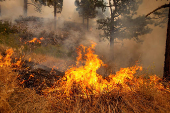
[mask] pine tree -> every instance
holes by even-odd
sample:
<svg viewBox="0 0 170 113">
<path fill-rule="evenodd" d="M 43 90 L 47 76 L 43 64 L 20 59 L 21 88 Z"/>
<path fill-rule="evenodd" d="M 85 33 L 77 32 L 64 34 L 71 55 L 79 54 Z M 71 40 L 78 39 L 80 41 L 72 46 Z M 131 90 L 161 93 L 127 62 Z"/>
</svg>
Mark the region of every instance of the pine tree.
<svg viewBox="0 0 170 113">
<path fill-rule="evenodd" d="M 137 11 L 139 6 L 142 2 L 144 0 L 109 0 L 108 5 L 108 6 L 105 5 L 106 8 L 109 8 L 110 12 L 110 15 L 107 17 L 103 19 L 99 19 L 97 22 L 99 26 L 98 27 L 99 30 L 103 30 L 104 32 L 104 34 L 100 36 L 103 38 L 107 38 L 108 39 L 110 43 L 111 53 L 113 53 L 113 49 L 115 40 L 116 39 L 122 40 L 126 38 L 130 39 L 132 38 L 136 40 L 137 42 L 141 42 L 142 40 L 139 39 L 139 36 L 146 34 L 151 32 L 151 29 L 146 25 L 151 24 L 152 24 L 152 22 L 147 20 L 144 15 L 142 16 L 134 17 L 137 15 Z M 112 55 L 111 57 L 113 57 Z"/>
<path fill-rule="evenodd" d="M 102 8 L 104 11 L 104 2 L 100 0 L 75 0 L 75 5 L 77 6 L 76 10 L 78 11 L 79 15 L 79 16 L 83 18 L 83 25 L 84 23 L 84 19 L 87 19 L 87 31 L 89 28 L 89 19 L 95 18 L 98 12 L 97 12 L 96 8 Z"/>
</svg>

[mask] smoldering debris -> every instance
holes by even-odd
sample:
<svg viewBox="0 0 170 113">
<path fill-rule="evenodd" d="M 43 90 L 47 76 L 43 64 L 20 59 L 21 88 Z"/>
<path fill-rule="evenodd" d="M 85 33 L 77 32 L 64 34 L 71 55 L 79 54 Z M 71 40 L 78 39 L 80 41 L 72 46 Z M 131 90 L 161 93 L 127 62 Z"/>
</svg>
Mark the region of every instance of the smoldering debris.
<svg viewBox="0 0 170 113">
<path fill-rule="evenodd" d="M 41 94 L 42 89 L 44 89 L 48 87 L 52 87 L 56 81 L 63 77 L 64 76 L 64 72 L 61 72 L 55 69 L 50 68 L 46 66 L 38 64 L 33 62 L 30 62 L 26 60 L 24 61 L 22 61 L 22 63 L 21 68 L 17 69 L 14 69 L 14 71 L 18 72 L 19 76 L 18 75 L 19 84 L 25 88 L 28 88 L 35 89 L 36 92 L 40 94 Z"/>
</svg>

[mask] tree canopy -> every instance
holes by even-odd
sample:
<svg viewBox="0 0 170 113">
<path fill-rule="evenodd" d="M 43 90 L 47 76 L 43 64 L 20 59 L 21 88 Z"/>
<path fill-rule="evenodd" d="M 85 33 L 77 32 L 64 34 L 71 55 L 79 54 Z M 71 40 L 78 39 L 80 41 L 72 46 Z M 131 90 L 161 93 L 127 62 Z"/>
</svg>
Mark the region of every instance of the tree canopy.
<svg viewBox="0 0 170 113">
<path fill-rule="evenodd" d="M 49 6 L 50 7 L 56 5 L 57 11 L 56 13 L 61 13 L 63 5 L 63 0 L 35 0 L 35 2 L 38 2 L 45 6 Z M 56 4 L 55 5 L 55 3 L 56 3 Z"/>
<path fill-rule="evenodd" d="M 89 19 L 95 18 L 98 12 L 97 12 L 96 8 L 102 8 L 104 11 L 104 4 L 103 0 L 102 1 L 100 0 L 75 0 L 75 6 L 77 7 L 76 10 L 78 11 L 79 15 L 79 16 L 83 18 L 83 22 L 84 24 L 84 19 L 87 19 L 87 28 L 88 30 Z"/>
<path fill-rule="evenodd" d="M 109 0 L 108 6 L 105 5 L 106 8 L 109 8 L 110 15 L 106 15 L 108 16 L 106 18 L 97 20 L 98 26 L 99 24 L 98 29 L 105 31 L 103 35 L 100 35 L 104 38 L 110 39 L 110 44 L 114 43 L 114 39 L 118 38 L 116 39 L 122 40 L 125 38 L 133 38 L 137 41 L 141 41 L 138 37 L 147 33 L 151 32 L 151 29 L 146 25 L 151 24 L 152 24 L 152 22 L 151 20 L 147 20 L 144 15 L 142 16 L 137 16 L 137 11 L 139 6 L 142 2 L 144 0 Z"/>
<path fill-rule="evenodd" d="M 77 6 L 76 10 L 78 11 L 80 16 L 86 18 L 86 19 L 89 18 L 95 18 L 97 13 L 96 7 L 97 8 L 104 7 L 104 5 L 103 1 L 97 0 L 75 0 L 75 5 Z"/>
<path fill-rule="evenodd" d="M 147 19 L 149 19 L 155 21 L 154 24 L 155 26 L 164 27 L 166 27 L 163 25 L 166 25 L 164 24 L 168 22 L 168 17 L 169 9 L 165 7 L 165 6 L 169 5 L 167 4 L 164 5 L 157 8 L 153 11 L 149 13 L 146 15 Z M 152 14 L 154 15 L 149 15 Z"/>
</svg>

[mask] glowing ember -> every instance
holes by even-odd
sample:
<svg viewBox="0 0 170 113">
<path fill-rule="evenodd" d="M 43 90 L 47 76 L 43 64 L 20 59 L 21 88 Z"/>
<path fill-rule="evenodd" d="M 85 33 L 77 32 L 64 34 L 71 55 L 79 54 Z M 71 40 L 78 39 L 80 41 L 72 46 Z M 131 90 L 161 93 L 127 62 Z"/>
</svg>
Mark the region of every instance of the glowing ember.
<svg viewBox="0 0 170 113">
<path fill-rule="evenodd" d="M 31 58 L 29 58 L 29 62 L 31 62 Z"/>
<path fill-rule="evenodd" d="M 35 76 L 31 74 L 28 79 L 29 80 L 24 80 L 19 84 L 22 84 L 27 81 L 28 81 Z"/>
</svg>

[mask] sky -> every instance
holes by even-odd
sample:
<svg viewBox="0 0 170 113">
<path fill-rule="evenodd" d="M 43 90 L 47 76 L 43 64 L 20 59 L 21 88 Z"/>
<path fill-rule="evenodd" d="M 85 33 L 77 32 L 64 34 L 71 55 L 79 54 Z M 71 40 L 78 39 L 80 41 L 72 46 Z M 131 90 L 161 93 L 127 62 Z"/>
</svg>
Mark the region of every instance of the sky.
<svg viewBox="0 0 170 113">
<path fill-rule="evenodd" d="M 143 67 L 147 68 L 148 67 L 154 67 L 154 70 L 156 74 L 162 75 L 163 71 L 164 59 L 165 48 L 166 32 L 166 24 L 164 28 L 154 27 L 152 33 L 145 35 L 142 37 L 144 40 L 143 44 L 138 44 L 136 43 L 132 40 L 125 40 L 124 47 L 124 49 L 120 49 L 120 47 L 117 47 L 117 49 L 124 50 L 128 50 L 129 54 L 125 54 L 128 55 L 122 58 L 125 59 L 134 56 L 131 54 L 140 54 L 141 56 L 140 61 L 143 66 Z M 0 18 L 7 19 L 14 19 L 23 14 L 23 0 L 7 0 L 5 1 L 0 3 L 1 4 L 2 12 L 2 17 Z M 60 19 L 64 20 L 69 21 L 81 22 L 82 20 L 79 16 L 75 9 L 74 0 L 64 0 L 63 9 L 62 13 L 57 15 Z M 145 15 L 150 12 L 152 11 L 159 6 L 160 6 L 166 3 L 170 3 L 166 0 L 144 0 L 142 4 L 139 8 L 137 13 L 139 14 L 137 15 Z M 28 16 L 35 16 L 47 18 L 53 18 L 53 8 L 46 7 L 42 7 L 42 12 L 40 13 L 36 12 L 33 6 L 29 6 L 28 9 Z M 105 49 L 102 50 L 105 51 Z"/>
</svg>

